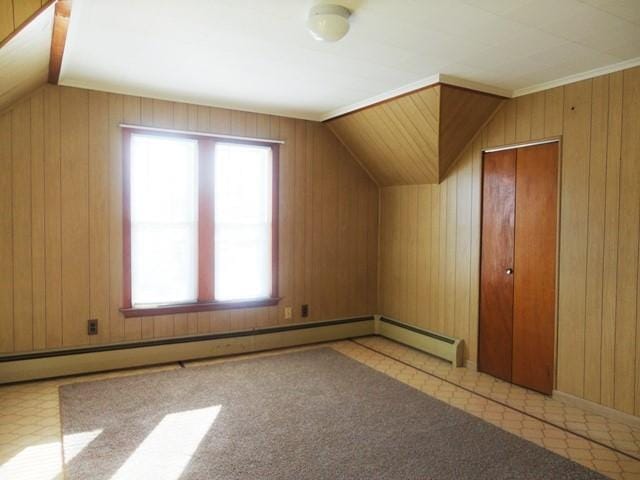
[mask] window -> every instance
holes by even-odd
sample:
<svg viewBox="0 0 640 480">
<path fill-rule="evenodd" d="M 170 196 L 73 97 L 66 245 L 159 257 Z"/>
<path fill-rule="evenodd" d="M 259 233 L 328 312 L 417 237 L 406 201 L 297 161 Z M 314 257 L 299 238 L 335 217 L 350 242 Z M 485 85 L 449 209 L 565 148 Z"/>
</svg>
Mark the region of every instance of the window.
<svg viewBox="0 0 640 480">
<path fill-rule="evenodd" d="M 273 305 L 277 303 L 277 199 L 278 145 L 269 143 L 125 128 L 124 133 L 124 283 L 124 304 L 121 310 L 128 317 L 193 311 Z"/>
</svg>

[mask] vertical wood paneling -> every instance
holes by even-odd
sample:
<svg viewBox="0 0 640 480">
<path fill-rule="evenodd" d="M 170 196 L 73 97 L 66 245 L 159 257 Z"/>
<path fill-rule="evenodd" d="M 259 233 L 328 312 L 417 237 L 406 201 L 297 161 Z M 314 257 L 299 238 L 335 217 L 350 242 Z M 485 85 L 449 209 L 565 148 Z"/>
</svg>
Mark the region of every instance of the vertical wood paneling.
<svg viewBox="0 0 640 480">
<path fill-rule="evenodd" d="M 560 240 L 559 317 L 563 319 L 558 328 L 558 387 L 565 392 L 582 397 L 584 389 L 585 300 L 588 212 L 588 192 L 592 80 L 586 80 L 565 87 L 564 102 L 564 123 L 562 155 L 561 223 Z"/>
<path fill-rule="evenodd" d="M 541 139 L 545 137 L 544 131 L 545 125 L 545 91 L 532 94 L 531 107 L 531 130 L 530 135 L 531 139 Z"/>
<path fill-rule="evenodd" d="M 606 198 L 604 236 L 602 311 L 601 403 L 612 408 L 614 404 L 615 325 L 616 320 L 617 286 L 617 274 L 618 254 L 620 171 L 620 153 L 622 129 L 623 72 L 610 74 L 607 144 L 606 186 L 605 184 Z"/>
<path fill-rule="evenodd" d="M 109 336 L 108 323 L 109 317 L 109 153 L 108 149 L 109 127 L 109 95 L 102 92 L 89 92 L 89 99 L 89 201 L 89 244 L 90 266 L 90 317 L 98 320 L 98 335 L 90 337 L 91 343 L 103 343 Z"/>
<path fill-rule="evenodd" d="M 406 303 L 407 307 L 406 317 L 408 322 L 416 324 L 418 315 L 417 308 L 417 294 L 418 290 L 417 281 L 417 244 L 418 196 L 418 186 L 409 186 L 406 190 L 406 201 L 403 201 L 406 209 L 403 224 L 405 236 L 403 254 L 403 259 L 406 265 L 406 287 L 404 291 L 403 301 Z"/>
<path fill-rule="evenodd" d="M 415 252 L 417 273 L 416 282 L 416 308 L 417 324 L 424 328 L 432 328 L 429 322 L 430 319 L 428 314 L 431 302 L 431 264 L 429 254 L 432 248 L 431 241 L 431 215 L 432 211 L 431 204 L 431 195 L 430 186 L 426 185 L 422 185 L 417 188 L 417 213 L 416 222 L 417 238 L 415 247 L 417 251 Z"/>
<path fill-rule="evenodd" d="M 529 94 L 528 96 L 518 97 L 516 100 L 516 123 L 515 142 L 521 142 L 531 140 L 531 132 L 532 110 L 533 98 Z"/>
<path fill-rule="evenodd" d="M 32 230 L 31 235 L 32 267 L 33 315 L 33 349 L 43 349 L 46 345 L 46 319 L 45 262 L 45 236 L 44 147 L 44 93 L 40 91 L 33 95 L 30 100 L 31 106 L 30 118 L 31 130 L 30 134 L 31 144 L 31 217 Z"/>
<path fill-rule="evenodd" d="M 615 386 L 614 407 L 632 414 L 635 408 L 636 380 L 635 368 L 637 368 L 636 350 L 637 346 L 637 305 L 639 228 L 640 224 L 639 208 L 640 194 L 640 163 L 638 159 L 640 155 L 640 138 L 638 134 L 640 130 L 640 69 L 635 69 L 624 73 L 623 82 L 623 98 L 620 191 L 620 202 L 619 239 L 616 319 Z"/>
<path fill-rule="evenodd" d="M 633 383 L 630 379 L 628 384 L 634 386 L 634 404 L 630 413 L 640 413 L 640 355 L 640 347 L 638 343 L 640 336 L 638 298 L 640 294 L 639 269 L 639 257 L 640 197 L 640 150 L 640 67 L 624 72 L 623 83 L 623 112 L 621 158 L 620 244 L 618 278 L 618 321 L 623 324 L 622 330 L 631 332 L 633 323 L 635 338 L 626 338 L 621 347 L 624 352 L 628 351 L 629 357 L 634 356 L 634 363 L 630 365 L 629 358 L 625 357 L 622 368 L 635 372 Z M 616 389 L 616 406 L 618 399 L 618 390 Z M 618 370 L 616 356 L 616 375 Z M 616 376 L 616 387 L 619 382 Z M 619 347 L 616 342 L 616 352 Z"/>
<path fill-rule="evenodd" d="M 505 114 L 506 108 L 501 108 L 496 113 L 489 123 L 487 127 L 488 143 L 491 146 L 497 146 L 505 144 Z"/>
<path fill-rule="evenodd" d="M 3 173 L 0 177 L 0 223 L 0 353 L 12 352 L 14 348 L 13 295 L 13 245 L 12 182 L 12 140 L 11 113 L 0 116 L 0 169 Z"/>
<path fill-rule="evenodd" d="M 377 312 L 378 188 L 326 126 L 312 122 L 137 97 L 46 85 L 0 117 L 0 163 L 7 173 L 0 180 L 0 301 L 0 353 L 177 336 L 238 330 L 300 321 L 300 304 L 310 304 L 310 321 L 370 314 Z M 120 312 L 122 292 L 122 135 L 120 125 L 123 121 L 130 124 L 284 139 L 281 149 L 280 206 L 280 276 L 282 301 L 278 307 L 124 319 Z M 87 336 L 87 319 L 99 319 L 99 335 Z M 294 318 L 284 320 L 284 306 L 291 306 Z"/>
<path fill-rule="evenodd" d="M 293 202 L 297 206 L 294 211 L 293 227 L 294 231 L 292 248 L 295 260 L 293 276 L 292 295 L 296 303 L 301 305 L 306 303 L 305 274 L 306 249 L 305 244 L 309 235 L 305 221 L 306 208 L 305 197 L 305 179 L 307 160 L 307 150 L 306 146 L 307 138 L 307 131 L 306 122 L 298 121 L 295 124 L 295 149 L 294 160 L 296 164 L 293 197 Z M 268 135 L 268 117 L 264 115 L 259 115 L 257 125 L 257 137 L 264 137 Z M 294 317 L 300 313 L 295 308 Z"/>
<path fill-rule="evenodd" d="M 417 324 L 442 333 L 451 333 L 464 339 L 467 346 L 466 357 L 473 362 L 477 355 L 479 224 L 481 161 L 480 150 L 486 146 L 508 145 L 521 140 L 558 137 L 562 139 L 561 213 L 560 226 L 557 378 L 556 389 L 630 413 L 640 414 L 640 310 L 637 303 L 640 295 L 640 189 L 640 67 L 507 101 L 481 132 L 441 184 L 421 186 L 431 191 L 431 217 L 418 211 L 416 253 L 419 265 L 426 256 L 430 260 L 430 286 L 423 275 L 418 275 L 416 294 L 430 299 L 428 306 L 419 298 L 406 298 L 407 304 L 417 303 Z M 406 274 L 407 263 L 399 261 L 398 252 L 406 240 L 404 212 L 412 208 L 402 191 L 413 186 L 381 188 L 380 262 L 380 313 L 409 321 L 397 299 L 401 293 L 397 289 Z M 431 236 L 431 244 L 424 242 L 425 226 Z M 459 304 L 468 297 L 468 310 Z M 453 298 L 455 315 L 450 315 Z"/>
<path fill-rule="evenodd" d="M 472 187 L 472 168 L 471 153 L 468 149 L 464 154 L 464 159 L 458 166 L 456 201 L 456 240 L 455 283 L 454 336 L 461 338 L 469 338 L 469 279 L 470 271 L 472 207 L 471 203 Z M 465 345 L 466 354 L 468 355 L 468 345 Z"/>
<path fill-rule="evenodd" d="M 441 245 L 440 230 L 440 197 L 439 188 L 437 185 L 429 186 L 431 197 L 431 223 L 430 227 L 432 248 L 430 252 L 429 258 L 431 265 L 431 280 L 432 290 L 430 293 L 430 299 L 429 322 L 430 328 L 436 331 L 441 331 L 442 328 L 439 315 L 439 291 L 438 286 L 440 283 L 440 249 Z M 381 258 L 384 258 L 384 252 L 381 251 Z M 383 208 L 384 204 L 383 202 L 379 208 Z M 384 273 L 381 268 L 380 275 Z"/>
<path fill-rule="evenodd" d="M 32 291 L 31 213 L 31 177 L 30 146 L 30 104 L 27 100 L 17 106 L 12 113 L 12 144 L 13 240 L 13 277 L 14 337 L 14 347 L 16 351 L 27 351 L 33 348 L 33 314 Z"/>
<path fill-rule="evenodd" d="M 121 95 L 109 94 L 109 217 L 110 285 L 109 296 L 110 300 L 109 313 L 109 329 L 110 341 L 118 341 L 125 338 L 125 322 L 118 309 L 122 306 L 122 277 L 123 273 L 122 264 L 122 197 L 123 193 L 122 186 L 122 157 L 121 132 L 118 124 L 124 119 L 123 112 L 124 99 Z"/>
<path fill-rule="evenodd" d="M 504 124 L 505 125 L 504 132 L 504 144 L 512 144 L 516 142 L 516 105 L 517 99 L 514 101 L 509 101 L 505 104 L 504 109 L 504 115 L 505 119 Z"/>
<path fill-rule="evenodd" d="M 476 138 L 471 146 L 472 150 L 472 192 L 471 197 L 472 209 L 470 270 L 469 286 L 470 290 L 469 299 L 469 313 L 468 358 L 474 363 L 477 356 L 478 333 L 479 303 L 480 257 L 481 194 L 482 159 L 481 148 L 483 147 L 481 138 Z"/>
<path fill-rule="evenodd" d="M 45 99 L 44 105 L 45 127 L 44 131 L 45 151 L 44 169 L 45 177 L 44 193 L 45 197 L 45 260 L 46 306 L 45 310 L 46 318 L 46 348 L 62 347 L 62 266 L 61 207 L 61 150 L 59 89 L 46 87 L 44 91 Z"/>
<path fill-rule="evenodd" d="M 379 216 L 378 218 L 380 192 L 376 185 L 367 178 L 368 200 L 367 211 L 368 215 L 366 224 L 367 238 L 367 257 L 366 261 L 367 277 L 367 284 L 366 288 L 368 300 L 367 311 L 379 312 L 379 297 L 378 293 L 379 287 L 378 279 L 379 227 Z"/>
<path fill-rule="evenodd" d="M 457 184 L 459 172 L 457 168 L 450 177 L 446 181 L 446 203 L 447 207 L 446 224 L 445 270 L 445 312 L 444 316 L 445 324 L 445 334 L 454 336 L 455 328 L 455 312 L 456 300 L 455 296 L 456 286 L 456 270 L 457 260 L 456 256 L 457 224 Z"/>
<path fill-rule="evenodd" d="M 585 329 L 585 350 L 584 397 L 590 401 L 600 402 L 602 316 L 602 284 L 604 237 L 605 191 L 602 187 L 606 184 L 607 129 L 608 117 L 608 92 L 609 78 L 605 76 L 593 79 L 592 97 L 591 130 L 589 173 L 587 258 L 586 274 Z"/>
<path fill-rule="evenodd" d="M 89 241 L 89 171 L 87 159 L 88 153 L 89 96 L 87 91 L 64 88 L 61 91 L 61 136 L 66 140 L 61 143 L 61 203 L 62 261 L 63 344 L 70 346 L 82 345 L 88 343 L 86 322 L 90 314 L 90 264 Z"/>
<path fill-rule="evenodd" d="M 564 102 L 564 87 L 557 87 L 544 92 L 545 96 L 545 110 L 544 133 L 544 137 L 554 137 L 562 134 L 563 128 Z"/>
</svg>

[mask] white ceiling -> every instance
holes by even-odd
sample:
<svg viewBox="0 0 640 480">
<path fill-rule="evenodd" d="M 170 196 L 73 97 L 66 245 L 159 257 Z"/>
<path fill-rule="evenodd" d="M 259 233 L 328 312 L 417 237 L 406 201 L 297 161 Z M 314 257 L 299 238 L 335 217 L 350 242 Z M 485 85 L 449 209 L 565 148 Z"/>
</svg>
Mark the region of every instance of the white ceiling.
<svg viewBox="0 0 640 480">
<path fill-rule="evenodd" d="M 306 30 L 305 19 L 313 0 L 75 0 L 61 74 L 60 84 L 321 120 L 350 106 L 357 106 L 403 87 L 420 85 L 442 74 L 496 87 L 508 95 L 545 83 L 622 62 L 633 63 L 640 58 L 640 0 L 334 0 L 352 9 L 351 30 L 344 39 L 331 45 L 314 41 Z"/>
</svg>

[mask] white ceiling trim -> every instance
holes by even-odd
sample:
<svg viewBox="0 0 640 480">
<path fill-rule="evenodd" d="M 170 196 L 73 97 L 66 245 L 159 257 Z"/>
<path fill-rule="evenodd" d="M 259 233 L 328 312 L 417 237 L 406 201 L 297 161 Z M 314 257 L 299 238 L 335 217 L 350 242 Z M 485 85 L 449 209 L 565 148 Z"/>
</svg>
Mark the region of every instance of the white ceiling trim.
<svg viewBox="0 0 640 480">
<path fill-rule="evenodd" d="M 510 96 L 513 98 L 522 96 L 561 86 L 596 77 L 635 67 L 640 65 L 640 57 L 632 59 L 606 66 L 554 80 L 523 88 L 514 90 Z"/>
<path fill-rule="evenodd" d="M 437 74 L 386 92 L 349 105 L 344 106 L 325 113 L 320 116 L 319 120 L 323 121 L 342 115 L 346 114 L 359 109 L 365 108 L 373 104 L 381 102 L 407 93 L 436 84 L 440 82 L 440 74 Z"/>
<path fill-rule="evenodd" d="M 284 109 L 262 109 L 250 108 L 243 104 L 236 104 L 232 102 L 210 102 L 200 98 L 191 101 L 177 98 L 172 95 L 166 95 L 150 94 L 145 89 L 131 88 L 122 89 L 109 87 L 105 88 L 80 81 L 64 80 L 59 83 L 64 86 L 131 96 L 135 96 L 178 103 L 240 111 L 250 113 L 270 115 L 312 121 L 322 121 L 320 117 L 316 115 L 305 115 Z"/>
<path fill-rule="evenodd" d="M 454 76 L 443 74 L 436 74 L 423 79 L 366 99 L 325 113 L 320 116 L 319 120 L 323 121 L 361 109 L 365 108 L 374 104 L 440 83 L 446 83 L 450 85 L 466 88 L 505 97 L 511 97 L 511 91 L 462 79 Z"/>
<path fill-rule="evenodd" d="M 197 105 L 236 110 L 260 114 L 274 115 L 311 121 L 321 122 L 365 108 L 370 106 L 438 83 L 442 83 L 483 92 L 509 98 L 515 98 L 611 73 L 635 67 L 640 65 L 640 57 L 632 59 L 554 80 L 515 90 L 504 89 L 471 81 L 445 74 L 437 74 L 349 105 L 318 115 L 302 115 L 298 112 L 291 112 L 286 110 L 260 109 L 247 109 L 247 105 L 237 105 L 232 103 L 218 102 L 214 103 L 197 101 Z M 130 89 L 118 91 L 118 89 L 102 89 L 93 85 L 87 85 L 82 82 L 64 81 L 65 86 L 123 94 L 149 98 L 149 94 L 142 90 L 137 91 Z M 158 100 L 177 101 L 175 97 L 169 96 L 152 96 Z"/>
<path fill-rule="evenodd" d="M 446 84 L 478 91 L 490 94 L 508 98 L 512 96 L 512 90 L 493 86 L 472 81 L 457 77 L 445 74 L 439 74 L 440 82 Z"/>
<path fill-rule="evenodd" d="M 439 83 L 465 88 L 509 98 L 514 98 L 531 94 L 557 87 L 635 67 L 640 65 L 640 57 L 632 59 L 554 80 L 515 90 L 510 90 L 491 86 L 470 81 L 446 74 L 437 74 L 404 86 L 344 107 L 326 113 L 314 120 L 325 121 L 343 115 L 407 93 Z"/>
</svg>

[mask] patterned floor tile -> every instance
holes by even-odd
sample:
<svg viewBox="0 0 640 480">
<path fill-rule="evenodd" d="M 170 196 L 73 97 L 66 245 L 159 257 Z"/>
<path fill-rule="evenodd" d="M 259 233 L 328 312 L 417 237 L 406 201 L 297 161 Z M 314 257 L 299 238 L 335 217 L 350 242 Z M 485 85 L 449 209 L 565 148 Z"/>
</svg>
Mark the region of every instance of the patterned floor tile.
<svg viewBox="0 0 640 480">
<path fill-rule="evenodd" d="M 560 402 L 466 369 L 455 369 L 445 362 L 399 344 L 377 337 L 371 337 L 352 341 L 340 341 L 317 346 L 312 346 L 177 364 L 88 375 L 0 387 L 0 479 L 26 480 L 63 478 L 58 388 L 64 384 L 89 381 L 206 365 L 328 346 L 350 357 L 440 400 L 585 466 L 598 471 L 611 478 L 627 480 L 640 478 L 640 461 L 592 441 L 611 442 L 612 446 L 626 452 L 639 452 L 640 433 L 630 426 L 565 405 Z"/>
</svg>

